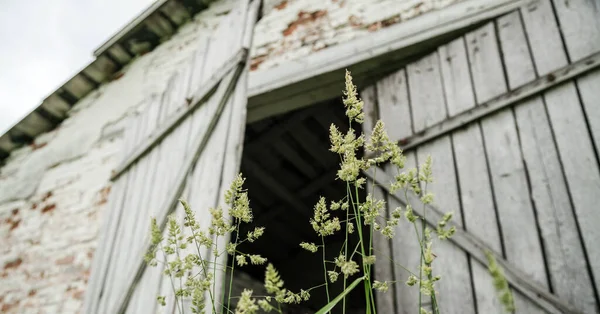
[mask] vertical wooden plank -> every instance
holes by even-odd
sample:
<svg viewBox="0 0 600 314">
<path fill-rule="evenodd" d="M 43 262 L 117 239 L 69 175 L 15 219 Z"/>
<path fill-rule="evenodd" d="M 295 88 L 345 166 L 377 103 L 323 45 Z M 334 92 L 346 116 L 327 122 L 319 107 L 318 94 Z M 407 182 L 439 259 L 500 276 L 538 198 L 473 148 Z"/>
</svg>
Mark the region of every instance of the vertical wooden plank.
<svg viewBox="0 0 600 314">
<path fill-rule="evenodd" d="M 410 273 L 403 268 L 405 268 L 418 275 L 420 259 L 420 249 L 414 227 L 405 219 L 401 219 L 395 229 L 395 235 L 392 241 L 392 256 L 395 268 L 395 274 L 397 282 L 396 287 L 396 295 L 398 307 L 398 313 L 407 314 L 417 313 L 419 311 L 418 304 L 418 287 L 408 287 L 405 283 Z M 416 154 L 408 151 L 405 155 L 407 159 L 405 165 L 405 170 L 407 171 L 412 168 L 417 168 Z M 404 208 L 399 202 L 392 198 L 389 198 L 389 208 L 394 209 L 398 207 Z M 396 170 L 389 167 L 385 170 L 388 175 L 396 175 Z M 403 267 L 397 266 L 402 265 Z"/>
<path fill-rule="evenodd" d="M 234 93 L 231 97 L 231 102 L 229 105 L 231 108 L 231 116 L 229 120 L 224 122 L 228 128 L 224 150 L 221 187 L 217 196 L 218 204 L 224 207 L 225 203 L 224 195 L 229 186 L 240 171 L 244 142 L 247 101 L 247 87 L 248 67 L 247 65 L 239 80 Z M 220 297 L 222 289 L 229 285 L 225 269 L 215 274 L 215 281 Z M 225 253 L 217 259 L 219 264 L 224 265 L 228 264 L 228 255 Z M 225 247 L 229 240 L 230 234 L 220 239 L 219 247 Z M 256 19 L 256 15 L 250 18 Z"/>
<path fill-rule="evenodd" d="M 396 72 L 380 80 L 376 83 L 377 99 L 379 115 L 385 125 L 389 136 L 395 139 L 401 139 L 406 137 L 412 135 L 412 128 L 411 123 L 399 123 L 399 121 L 410 121 L 411 114 L 408 100 L 408 91 L 406 87 L 405 69 L 401 69 Z"/>
<path fill-rule="evenodd" d="M 455 160 L 452 166 L 456 168 L 457 181 L 459 189 L 457 193 L 462 203 L 462 217 L 465 229 L 485 240 L 486 244 L 498 252 L 502 252 L 498 226 L 495 216 L 494 206 L 487 169 L 486 158 L 479 123 L 477 122 L 455 132 L 450 136 Z M 467 52 L 465 48 L 464 38 L 460 38 L 437 50 L 442 51 L 441 58 L 443 80 L 448 110 L 451 114 L 470 109 L 476 105 Z M 469 258 L 472 288 L 475 293 L 476 309 L 477 313 L 502 313 L 502 308 L 498 301 L 491 279 L 485 267 L 473 259 Z"/>
<path fill-rule="evenodd" d="M 597 153 L 600 148 L 600 107 L 599 103 L 600 95 L 598 86 L 600 86 L 600 71 L 597 70 L 577 79 L 577 85 L 579 88 L 581 98 L 589 126 Z"/>
<path fill-rule="evenodd" d="M 380 269 L 379 276 L 387 276 L 391 273 L 396 281 L 392 296 L 382 300 L 383 305 L 378 305 L 383 309 L 396 307 L 397 313 L 409 314 L 418 311 L 418 288 L 408 286 L 404 284 L 410 274 L 401 265 L 405 267 L 414 273 L 418 273 L 419 259 L 419 245 L 413 227 L 406 220 L 401 219 L 395 230 L 395 237 L 390 241 L 386 241 L 388 245 L 381 244 L 384 251 L 389 249 L 389 257 L 393 260 L 390 264 L 391 269 Z M 365 98 L 365 109 L 369 116 L 374 116 L 376 112 L 383 110 L 379 117 L 388 129 L 391 141 L 397 141 L 412 134 L 412 118 L 410 114 L 410 105 L 408 97 L 408 87 L 405 77 L 404 70 L 399 70 L 392 77 L 388 77 L 385 83 L 378 84 L 372 89 L 368 89 Z M 404 171 L 417 166 L 415 152 L 406 152 L 407 160 Z M 393 198 L 388 198 L 387 209 L 392 210 L 402 205 Z M 397 174 L 397 170 L 387 166 L 384 170 L 387 174 L 393 176 Z M 377 101 L 382 100 L 383 104 L 374 109 L 376 102 L 368 97 L 376 97 Z M 385 104 L 389 104 L 392 99 L 395 107 L 391 108 Z M 369 121 L 371 129 L 376 121 Z M 369 91 L 374 92 L 369 95 Z"/>
<path fill-rule="evenodd" d="M 547 263 L 550 273 L 550 280 L 555 293 L 567 300 L 585 313 L 591 313 L 595 311 L 595 300 L 591 280 L 587 269 L 587 265 L 567 189 L 544 105 L 541 98 L 536 98 L 518 105 L 515 109 L 525 162 L 529 175 L 532 187 L 531 196 L 536 205 L 539 223 L 543 238 Z"/>
<path fill-rule="evenodd" d="M 365 112 L 365 117 L 363 125 L 363 133 L 365 134 L 365 138 L 368 140 L 371 134 L 377 120 L 380 116 L 378 109 L 378 98 L 376 84 L 374 84 L 367 87 L 360 92 L 360 96 L 364 103 L 363 111 Z M 322 119 L 317 119 L 321 122 Z M 331 122 L 327 121 L 328 125 Z"/>
<path fill-rule="evenodd" d="M 440 57 L 441 72 L 443 80 L 444 90 L 449 116 L 453 116 L 475 106 L 475 100 L 473 94 L 473 88 L 469 68 L 464 37 L 459 38 L 438 48 L 438 53 Z"/>
<path fill-rule="evenodd" d="M 534 279 L 543 285 L 547 285 L 547 281 L 542 251 L 536 228 L 536 222 L 529 194 L 527 179 L 522 162 L 518 136 L 515 127 L 512 110 L 506 110 L 482 121 L 482 125 L 495 197 L 504 240 L 507 259 L 517 265 Z"/>
<path fill-rule="evenodd" d="M 493 191 L 507 260 L 514 264 L 540 283 L 547 286 L 547 280 L 542 248 L 536 227 L 537 223 L 533 207 L 529 198 L 528 179 L 523 166 L 517 132 L 512 109 L 508 109 L 483 119 L 481 122 Z M 475 32 L 474 40 L 469 50 L 471 60 L 477 60 L 471 64 L 471 68 L 475 82 L 475 90 L 479 100 L 490 99 L 507 91 L 501 58 L 495 31 L 494 24 L 489 24 L 479 32 Z M 519 313 L 534 313 L 542 311 L 519 294 L 515 294 L 515 303 Z M 477 78 L 485 78 L 485 81 L 477 82 Z M 514 77 L 518 81 L 522 79 Z"/>
<path fill-rule="evenodd" d="M 115 244 L 115 239 L 121 220 L 122 213 L 120 209 L 126 195 L 128 183 L 132 177 L 132 173 L 127 173 L 119 180 L 113 184 L 112 191 L 108 207 L 108 216 L 105 220 L 99 241 L 100 243 L 95 253 L 92 268 L 92 272 L 84 303 L 84 313 L 96 313 L 101 300 L 101 293 L 106 277 L 110 270 L 111 253 Z M 122 160 L 124 160 L 131 151 L 130 144 L 135 142 L 138 131 L 137 125 L 141 122 L 136 115 L 128 117 L 129 121 L 122 151 Z"/>
<path fill-rule="evenodd" d="M 205 79 L 203 70 L 206 58 L 205 57 L 208 50 L 211 42 L 209 34 L 201 34 L 198 39 L 198 47 L 192 58 L 192 66 L 193 70 L 191 75 L 189 91 L 185 94 L 187 99 L 191 99 L 196 91 L 200 88 L 202 84 Z"/>
<path fill-rule="evenodd" d="M 128 183 L 128 192 L 120 209 L 122 217 L 118 229 L 115 244 L 111 253 L 111 257 L 109 269 L 104 288 L 104 293 L 99 306 L 99 313 L 105 313 L 107 310 L 118 296 L 116 290 L 124 287 L 119 287 L 119 282 L 117 278 L 121 277 L 124 265 L 124 255 L 120 254 L 122 249 L 129 244 L 128 239 L 129 229 L 134 218 L 131 211 L 123 210 L 129 208 L 137 208 L 136 203 L 139 199 L 141 192 L 141 186 L 147 173 L 143 168 L 150 160 L 147 158 L 138 162 L 132 169 L 132 179 Z M 134 145 L 137 145 L 148 133 L 149 114 L 148 109 L 158 107 L 152 105 L 156 102 L 150 102 L 144 109 L 144 111 L 137 117 L 142 121 L 138 124 L 139 128 Z"/>
<path fill-rule="evenodd" d="M 562 34 L 563 34 L 568 54 L 572 62 L 580 60 L 596 52 L 600 51 L 600 5 L 597 1 L 591 0 L 574 1 L 568 0 L 554 0 Z"/>
<path fill-rule="evenodd" d="M 465 229 L 484 240 L 488 246 L 498 253 L 502 252 L 500 236 L 494 205 L 483 142 L 479 123 L 475 123 L 453 133 L 453 140 L 456 162 L 456 170 L 458 175 Z M 502 307 L 498 301 L 491 278 L 485 267 L 471 259 L 471 267 L 473 284 L 476 294 L 477 313 L 503 313 Z"/>
<path fill-rule="evenodd" d="M 536 77 L 534 66 L 531 60 L 529 50 L 521 22 L 520 11 L 515 11 L 497 19 L 498 30 L 498 34 L 501 45 L 501 49 L 507 76 L 508 85 L 511 90 L 524 84 L 534 80 Z"/>
<path fill-rule="evenodd" d="M 566 53 L 563 48 L 563 44 L 553 11 L 551 0 L 538 0 L 529 2 L 521 8 L 521 12 L 529 43 L 534 60 L 535 67 L 539 76 L 545 75 L 568 64 Z"/>
<path fill-rule="evenodd" d="M 597 227 L 600 223 L 600 215 L 597 214 L 598 200 L 597 196 L 600 192 L 600 175 L 597 161 L 581 107 L 578 100 L 576 89 L 571 82 L 548 91 L 545 95 L 548 112 L 564 170 L 582 235 L 596 287 L 600 286 L 600 249 L 597 242 L 600 237 L 600 231 Z"/>
<path fill-rule="evenodd" d="M 446 313 L 475 313 L 475 311 L 468 259 L 467 254 L 459 248 L 448 241 L 440 241 L 437 237 L 433 237 L 435 255 L 439 256 L 433 264 L 434 273 L 442 276 L 442 280 L 437 283 L 439 294 L 438 301 L 441 309 Z M 433 163 L 432 170 L 435 181 L 426 188 L 434 194 L 434 203 L 444 212 L 454 212 L 453 220 L 458 226 L 462 226 L 462 219 L 454 162 L 450 137 L 444 136 L 417 148 L 417 158 L 421 163 L 425 161 L 428 155 L 432 156 Z"/>
<path fill-rule="evenodd" d="M 439 304 L 445 313 L 475 313 L 467 256 L 457 247 L 445 241 L 440 241 L 436 239 L 436 255 L 441 256 L 434 262 L 434 272 L 444 276 L 444 280 L 438 283 L 439 293 Z M 446 118 L 446 107 L 440 69 L 440 63 L 436 52 L 419 61 L 414 65 L 408 65 L 408 85 L 410 89 L 410 102 L 414 115 L 413 122 L 415 126 L 422 126 L 431 125 L 431 118 L 434 114 L 441 119 Z M 419 147 L 416 153 L 417 161 L 421 164 L 426 161 L 427 155 L 431 155 L 434 161 L 433 170 L 436 183 L 427 187 L 423 186 L 422 189 L 429 188 L 437 197 L 436 204 L 445 211 L 454 211 L 458 221 L 462 220 L 460 210 L 454 167 L 451 144 L 449 136 L 443 136 L 436 140 Z M 426 110 L 427 114 L 418 113 Z"/>
<path fill-rule="evenodd" d="M 592 213 L 594 206 L 594 197 L 600 186 L 600 176 L 593 148 L 574 84 L 568 83 L 544 93 L 544 98 L 550 126 L 566 182 L 570 192 L 571 202 L 578 223 L 580 239 L 583 239 L 583 245 L 587 255 L 591 270 L 590 276 L 596 287 L 599 285 L 600 267 L 598 260 L 600 256 L 600 251 L 592 243 L 598 239 L 600 234 L 591 226 L 598 223 Z M 522 8 L 523 20 L 538 73 L 541 75 L 567 64 L 567 58 L 561 40 L 550 0 L 547 0 Z M 565 2 L 559 3 L 555 2 L 561 24 L 570 13 L 566 12 Z M 577 51 L 571 52 L 575 47 L 568 43 L 576 40 L 576 35 L 563 33 L 567 46 L 571 45 L 569 52 L 572 59 L 577 56 Z M 573 302 L 583 309 L 589 307 L 585 292 Z M 582 6 L 588 6 L 589 2 L 582 3 L 570 1 L 575 10 L 580 10 Z M 570 32 L 577 26 L 561 25 L 561 27 L 571 28 Z M 569 250 L 566 254 L 570 256 L 577 255 Z M 581 91 L 582 99 L 585 92 L 585 86 Z M 544 157 L 550 153 L 544 150 Z M 571 21 L 577 25 L 581 21 Z M 580 273 L 577 277 L 585 277 Z M 553 199 L 558 196 L 553 195 Z M 580 39 L 584 41 L 589 39 Z"/>
<path fill-rule="evenodd" d="M 543 102 L 541 97 L 537 97 L 516 106 L 515 113 L 523 157 L 531 188 L 531 198 L 537 211 L 538 223 L 544 245 L 546 263 L 548 267 L 550 284 L 557 295 L 564 298 L 586 314 L 596 310 L 594 293 L 588 272 L 586 261 L 573 213 L 571 204 Z M 534 66 L 529 54 L 527 44 L 518 11 L 498 19 L 500 40 L 510 87 L 513 88 L 523 83 L 521 77 L 530 80 L 535 78 Z"/>
<path fill-rule="evenodd" d="M 375 280 L 384 281 L 389 281 L 400 280 L 395 275 L 391 245 L 391 241 L 376 231 L 373 236 L 373 247 L 378 260 L 374 267 L 374 272 Z M 378 119 L 378 98 L 376 85 L 372 85 L 364 89 L 360 94 L 364 102 L 365 120 L 363 124 L 363 131 L 368 141 L 368 139 L 374 126 Z M 389 291 L 385 293 L 381 293 L 376 296 L 376 304 L 378 312 L 385 313 L 396 313 L 395 297 L 396 295 L 396 286 L 403 284 L 399 282 L 389 286 Z M 376 187 L 371 181 L 367 180 L 367 189 L 376 199 L 380 199 L 386 202 L 384 213 L 385 217 L 389 217 L 391 209 L 387 195 L 383 189 Z M 393 85 L 388 87 L 393 90 L 397 87 Z M 398 106 L 395 102 L 387 105 Z M 380 88 L 385 91 L 385 86 Z M 389 126 L 386 125 L 390 134 Z M 400 135 L 391 135 L 397 137 Z M 381 168 L 377 170 L 383 171 Z"/>
<path fill-rule="evenodd" d="M 406 66 L 409 83 L 409 88 L 411 107 L 413 117 L 414 131 L 418 132 L 443 120 L 447 116 L 443 99 L 443 92 L 440 80 L 439 60 L 436 52 Z M 423 86 L 415 85 L 413 83 L 429 84 L 428 88 L 423 89 Z"/>
<path fill-rule="evenodd" d="M 120 211 L 116 211 L 117 204 L 121 203 L 126 192 L 125 183 L 129 175 L 128 173 L 123 178 L 112 185 L 112 192 L 109 197 L 110 199 L 107 208 L 108 212 L 104 221 L 102 230 L 99 234 L 98 246 L 95 252 L 91 268 L 92 272 L 86 293 L 83 309 L 84 313 L 95 313 L 96 307 L 99 301 L 100 293 L 106 273 L 107 273 L 110 256 L 120 218 Z"/>
<path fill-rule="evenodd" d="M 383 236 L 378 232 L 374 232 L 373 237 L 373 247 L 378 260 L 375 266 L 374 272 L 375 280 L 384 281 L 389 281 L 400 280 L 397 283 L 390 285 L 389 290 L 385 293 L 380 293 L 376 295 L 376 301 L 377 311 L 383 313 L 396 313 L 395 298 L 397 287 L 403 284 L 402 279 L 406 278 L 403 274 L 401 278 L 397 278 L 394 270 L 395 268 L 392 261 L 393 257 L 390 240 Z M 368 181 L 367 186 L 367 191 L 372 194 L 375 199 L 386 201 L 385 211 L 381 214 L 388 218 L 392 209 L 385 191 L 380 188 L 375 186 L 372 182 Z"/>
<path fill-rule="evenodd" d="M 117 260 L 113 267 L 117 277 L 122 277 L 124 273 L 128 271 L 135 262 L 131 262 L 131 257 L 136 253 L 139 246 L 135 241 L 136 228 L 141 225 L 148 226 L 148 221 L 137 221 L 141 217 L 145 217 L 145 206 L 149 193 L 149 187 L 148 182 L 153 181 L 154 171 L 148 171 L 148 169 L 154 169 L 158 159 L 158 150 L 152 150 L 145 159 L 139 161 L 136 166 L 141 174 L 140 180 L 132 187 L 132 193 L 128 196 L 132 201 L 127 207 L 123 207 L 127 219 L 122 226 L 122 243 L 116 256 Z M 149 106 L 144 109 L 145 123 L 144 136 L 141 138 L 145 138 L 157 127 L 159 113 L 164 105 L 162 101 L 150 102 Z M 119 293 L 113 290 L 113 293 Z"/>
<path fill-rule="evenodd" d="M 466 38 L 469 57 L 469 61 L 472 71 L 472 75 L 477 103 L 483 103 L 503 93 L 507 90 L 504 78 L 502 64 L 498 54 L 498 45 L 496 41 L 494 22 L 490 22 L 484 26 L 472 32 L 466 34 Z M 496 56 L 491 59 L 486 56 Z"/>
<path fill-rule="evenodd" d="M 191 120 L 188 118 L 161 143 L 154 149 L 158 156 L 156 162 L 150 166 L 154 175 L 146 184 L 148 191 L 141 206 L 144 212 L 138 216 L 146 218 L 137 224 L 131 239 L 132 245 L 137 246 L 147 243 L 150 217 L 155 215 L 151 210 L 155 204 L 163 204 L 165 192 L 173 182 L 177 172 L 170 169 L 181 164 L 186 155 L 185 149 Z M 160 280 L 160 272 L 155 268 L 147 268 L 136 290 L 140 290 L 136 297 L 132 297 L 130 308 L 134 308 L 136 313 L 147 313 L 152 311 L 156 305 L 155 298 Z M 191 72 L 180 69 L 182 74 L 175 76 L 171 88 L 167 89 L 163 96 L 163 107 L 167 107 L 162 116 L 158 117 L 158 125 L 169 119 L 182 103 L 186 95 L 188 85 L 191 78 Z M 136 256 L 132 254 L 129 259 L 131 265 L 136 265 Z"/>
</svg>

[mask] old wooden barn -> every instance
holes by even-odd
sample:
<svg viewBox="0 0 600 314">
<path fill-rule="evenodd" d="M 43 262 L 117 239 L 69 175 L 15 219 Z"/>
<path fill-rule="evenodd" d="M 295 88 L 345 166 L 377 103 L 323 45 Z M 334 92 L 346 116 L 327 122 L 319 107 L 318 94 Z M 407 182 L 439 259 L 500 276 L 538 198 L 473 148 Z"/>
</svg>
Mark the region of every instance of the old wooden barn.
<svg viewBox="0 0 600 314">
<path fill-rule="evenodd" d="M 328 151 L 328 127 L 332 123 L 348 128 L 341 100 L 345 68 L 351 70 L 365 102 L 366 130 L 378 119 L 384 120 L 391 136 L 405 152 L 411 167 L 421 164 L 429 153 L 433 158 L 435 205 L 428 209 L 428 220 L 435 226 L 442 211 L 454 210 L 458 232 L 450 242 L 436 243 L 436 269 L 444 276 L 439 285 L 442 313 L 502 313 L 487 267 L 484 251 L 494 252 L 514 292 L 518 313 L 600 313 L 600 1 L 589 0 L 159 0 L 95 51 L 95 59 L 45 99 L 42 104 L 0 137 L 0 311 L 4 313 L 174 313 L 174 305 L 157 306 L 156 294 L 170 294 L 171 287 L 159 268 L 146 268 L 143 260 L 151 215 L 164 222 L 169 213 L 183 211 L 176 199 L 186 198 L 203 222 L 208 225 L 208 208 L 223 203 L 222 194 L 239 170 L 246 176 L 256 224 L 266 226 L 265 238 L 247 247 L 272 261 L 293 290 L 318 282 L 323 274 L 298 271 L 300 266 L 309 267 L 316 262 L 297 245 L 315 237 L 308 222 L 319 196 L 335 199 L 346 194 L 335 179 L 338 157 Z M 382 256 L 375 269 L 375 279 L 400 281 L 385 294 L 376 294 L 379 313 L 416 313 L 416 290 L 403 284 L 408 274 Z M 376 250 L 398 263 L 416 269 L 420 258 L 412 232 L 403 220 L 393 241 L 376 238 Z M 251 267 L 236 276 L 235 285 L 259 288 L 264 268 Z M 388 211 L 406 203 L 404 195 L 391 195 L 378 186 L 376 193 L 386 200 Z M 315 292 L 313 299 L 297 312 L 313 312 L 325 300 Z M 364 300 L 358 295 L 350 302 L 354 313 L 363 313 Z M 380 170 L 375 183 L 387 183 L 392 174 Z"/>
</svg>

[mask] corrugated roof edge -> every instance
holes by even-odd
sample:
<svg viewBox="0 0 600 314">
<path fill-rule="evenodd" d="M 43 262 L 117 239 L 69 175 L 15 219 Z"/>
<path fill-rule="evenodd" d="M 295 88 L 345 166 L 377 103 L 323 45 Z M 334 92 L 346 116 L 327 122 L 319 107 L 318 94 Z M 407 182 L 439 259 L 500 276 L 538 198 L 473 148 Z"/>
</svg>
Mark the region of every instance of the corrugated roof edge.
<svg viewBox="0 0 600 314">
<path fill-rule="evenodd" d="M 43 100 L 41 104 L 16 123 L 0 136 L 0 166 L 11 153 L 15 149 L 32 142 L 37 135 L 54 129 L 66 118 L 68 110 L 84 97 L 94 90 L 101 84 L 108 81 L 137 56 L 152 50 L 184 24 L 193 16 L 207 7 L 211 0 L 158 0 L 133 19 L 98 48 L 93 54 L 95 59 L 69 79 L 56 90 Z"/>
</svg>

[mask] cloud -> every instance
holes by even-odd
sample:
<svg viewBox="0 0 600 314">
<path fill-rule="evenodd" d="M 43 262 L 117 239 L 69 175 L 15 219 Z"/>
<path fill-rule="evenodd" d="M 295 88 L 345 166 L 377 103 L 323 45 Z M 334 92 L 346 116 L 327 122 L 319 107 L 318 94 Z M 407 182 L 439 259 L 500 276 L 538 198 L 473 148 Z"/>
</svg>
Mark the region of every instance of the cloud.
<svg viewBox="0 0 600 314">
<path fill-rule="evenodd" d="M 37 0 L 31 1 L 3 0 L 0 16 L 0 79 L 0 135 L 6 131 L 32 110 L 40 104 L 42 100 L 93 59 L 92 52 L 154 1 L 150 0 L 89 0 L 85 1 L 75 0 Z"/>
</svg>

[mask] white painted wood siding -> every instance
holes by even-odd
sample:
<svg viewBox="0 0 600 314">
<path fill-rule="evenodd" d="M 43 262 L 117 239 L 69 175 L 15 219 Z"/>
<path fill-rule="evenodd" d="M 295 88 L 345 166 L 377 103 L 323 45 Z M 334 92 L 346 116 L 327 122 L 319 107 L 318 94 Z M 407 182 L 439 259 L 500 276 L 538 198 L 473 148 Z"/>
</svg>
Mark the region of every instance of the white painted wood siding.
<svg viewBox="0 0 600 314">
<path fill-rule="evenodd" d="M 251 42 L 251 36 L 258 10 L 258 1 L 238 0 L 230 12 L 222 17 L 216 30 L 206 36 L 194 56 L 182 64 L 169 80 L 164 92 L 149 98 L 139 114 L 131 121 L 123 154 L 124 163 L 168 124 L 172 122 L 174 116 L 188 110 L 190 102 L 198 101 L 197 92 L 216 78 L 220 82 L 213 95 L 201 104 L 152 147 L 121 175 L 117 177 L 109 211 L 109 221 L 101 239 L 102 254 L 97 255 L 98 260 L 86 304 L 86 313 L 151 313 L 160 312 L 171 313 L 174 308 L 172 288 L 168 278 L 164 278 L 162 266 L 145 268 L 142 259 L 149 240 L 150 217 L 155 216 L 159 222 L 164 221 L 167 213 L 174 212 L 182 221 L 184 212 L 180 205 L 173 206 L 174 201 L 180 197 L 186 199 L 197 214 L 199 221 L 206 227 L 210 221 L 208 209 L 223 204 L 222 194 L 239 170 L 246 115 L 246 76 L 245 61 L 233 64 L 228 72 L 219 74 L 219 70 L 242 51 L 247 51 Z M 156 295 L 166 295 L 171 300 L 164 309 L 156 303 Z M 221 292 L 221 281 L 223 277 L 217 274 L 217 293 Z M 206 260 L 212 253 L 208 250 L 201 252 Z M 227 255 L 221 255 L 219 262 L 224 263 Z"/>
</svg>

